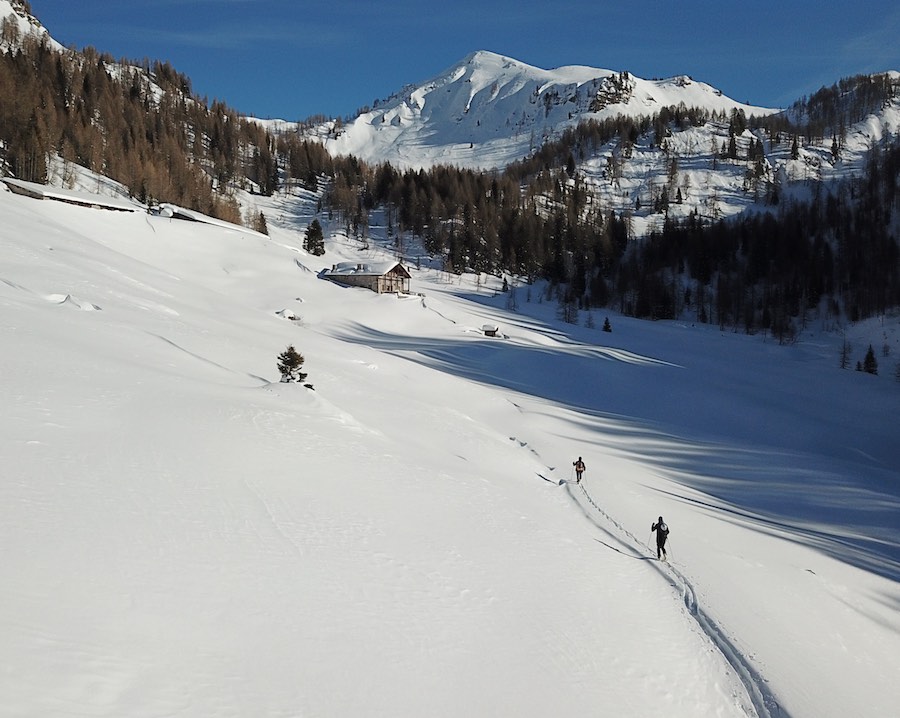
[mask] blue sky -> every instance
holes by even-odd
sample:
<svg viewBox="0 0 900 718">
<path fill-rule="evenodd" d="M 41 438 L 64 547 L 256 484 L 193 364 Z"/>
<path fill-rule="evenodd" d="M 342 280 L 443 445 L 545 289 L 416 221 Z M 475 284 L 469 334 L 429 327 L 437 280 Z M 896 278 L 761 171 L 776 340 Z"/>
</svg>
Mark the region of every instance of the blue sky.
<svg viewBox="0 0 900 718">
<path fill-rule="evenodd" d="M 31 0 L 32 10 L 58 42 L 80 48 L 90 45 L 117 58 L 166 60 L 191 79 L 196 94 L 221 101 L 243 113 L 298 121 L 314 114 L 344 117 L 409 84 L 428 80 L 475 50 L 490 50 L 545 69 L 573 63 L 630 72 L 646 79 L 684 74 L 713 85 L 735 100 L 777 108 L 849 75 L 900 69 L 900 2 L 879 0 L 833 1 L 788 0 L 738 3 L 701 0 L 629 2 L 596 0 L 443 0 L 393 0 L 387 3 L 355 0 L 154 0 L 97 2 L 93 0 Z"/>
</svg>

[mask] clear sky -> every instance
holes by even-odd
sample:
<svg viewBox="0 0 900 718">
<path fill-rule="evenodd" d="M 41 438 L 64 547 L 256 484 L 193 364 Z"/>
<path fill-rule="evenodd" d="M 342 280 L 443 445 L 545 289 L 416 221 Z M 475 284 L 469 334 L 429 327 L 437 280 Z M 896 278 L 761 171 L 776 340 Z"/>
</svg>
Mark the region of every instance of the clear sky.
<svg viewBox="0 0 900 718">
<path fill-rule="evenodd" d="M 686 74 L 712 85 L 738 101 L 779 108 L 845 76 L 900 68 L 900 4 L 895 0 L 786 0 L 741 3 L 701 0 L 628 2 L 597 0 L 394 0 L 385 3 L 368 0 L 78 0 L 31 0 L 32 11 L 58 42 L 79 48 L 90 45 L 117 58 L 165 60 L 191 79 L 196 94 L 220 100 L 242 113 L 297 121 L 315 114 L 344 117 L 408 85 L 428 80 L 475 50 L 489 50 L 546 69 L 575 63 L 611 70 L 627 70 L 642 78 L 655 78 Z"/>
</svg>

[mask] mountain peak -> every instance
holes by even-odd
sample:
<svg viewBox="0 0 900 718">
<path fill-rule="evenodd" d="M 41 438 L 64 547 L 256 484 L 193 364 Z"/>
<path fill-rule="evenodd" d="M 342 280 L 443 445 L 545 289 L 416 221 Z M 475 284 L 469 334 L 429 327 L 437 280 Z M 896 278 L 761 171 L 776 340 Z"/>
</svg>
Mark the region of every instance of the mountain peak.
<svg viewBox="0 0 900 718">
<path fill-rule="evenodd" d="M 770 110 L 747 106 L 725 97 L 721 92 L 684 74 L 665 80 L 643 80 L 627 72 L 572 65 L 545 70 L 484 49 L 473 52 L 429 81 L 407 87 L 354 120 L 325 142 L 333 154 L 351 154 L 372 162 L 388 161 L 399 166 L 419 168 L 441 163 L 480 169 L 500 168 L 533 152 L 537 147 L 585 119 L 613 117 L 617 115 L 648 116 L 667 106 L 683 105 L 719 111 L 743 108 L 748 114 L 764 114 Z"/>
<path fill-rule="evenodd" d="M 498 63 L 507 61 L 507 58 L 491 51 L 482 49 L 470 53 L 461 60 L 460 64 Z"/>
<path fill-rule="evenodd" d="M 0 0 L 0 22 L 6 23 L 7 28 L 13 27 L 12 34 L 8 28 L 0 43 L 0 48 L 4 47 L 8 41 L 15 46 L 23 36 L 30 34 L 45 35 L 54 47 L 62 50 L 62 46 L 51 39 L 48 32 L 32 13 L 30 5 L 26 0 Z"/>
</svg>

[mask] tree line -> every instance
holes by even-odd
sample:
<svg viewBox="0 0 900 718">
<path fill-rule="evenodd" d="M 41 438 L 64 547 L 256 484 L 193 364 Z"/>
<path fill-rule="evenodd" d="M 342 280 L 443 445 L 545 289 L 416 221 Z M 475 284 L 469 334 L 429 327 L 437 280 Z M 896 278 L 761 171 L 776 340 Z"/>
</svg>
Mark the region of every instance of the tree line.
<svg viewBox="0 0 900 718">
<path fill-rule="evenodd" d="M 46 182 L 48 178 L 48 156 L 57 155 L 65 162 L 80 165 L 122 183 L 132 195 L 144 202 L 167 201 L 231 221 L 241 222 L 240 210 L 230 190 L 233 183 L 242 183 L 270 194 L 278 185 L 272 141 L 258 124 L 244 121 L 222 102 L 209 103 L 193 94 L 189 78 L 175 71 L 169 63 L 116 61 L 92 48 L 59 52 L 51 48 L 46 38 L 19 37 L 16 24 L 4 21 L 0 30 L 0 40 L 7 51 L 0 54 L 0 140 L 3 148 L 2 159 L 8 171 L 25 181 Z"/>
</svg>

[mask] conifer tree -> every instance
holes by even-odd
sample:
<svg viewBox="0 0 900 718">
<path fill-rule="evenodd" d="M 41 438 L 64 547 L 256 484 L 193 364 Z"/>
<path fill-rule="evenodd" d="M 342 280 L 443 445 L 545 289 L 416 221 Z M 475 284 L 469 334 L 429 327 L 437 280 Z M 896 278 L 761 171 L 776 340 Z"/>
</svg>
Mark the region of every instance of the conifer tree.
<svg viewBox="0 0 900 718">
<path fill-rule="evenodd" d="M 877 361 L 871 343 L 869 346 L 863 362 L 863 370 L 867 373 L 877 375 L 878 369 Z"/>
<path fill-rule="evenodd" d="M 318 219 L 313 219 L 307 228 L 303 245 L 304 249 L 315 256 L 320 256 L 325 253 L 324 238 L 323 231 Z"/>
<path fill-rule="evenodd" d="M 281 382 L 287 383 L 294 382 L 303 383 L 308 375 L 300 370 L 305 360 L 303 356 L 296 351 L 293 345 L 288 345 L 285 351 L 279 354 L 277 367 L 281 375 Z"/>
<path fill-rule="evenodd" d="M 260 211 L 248 224 L 255 230 L 263 234 L 268 235 L 267 221 L 264 214 Z"/>
</svg>

